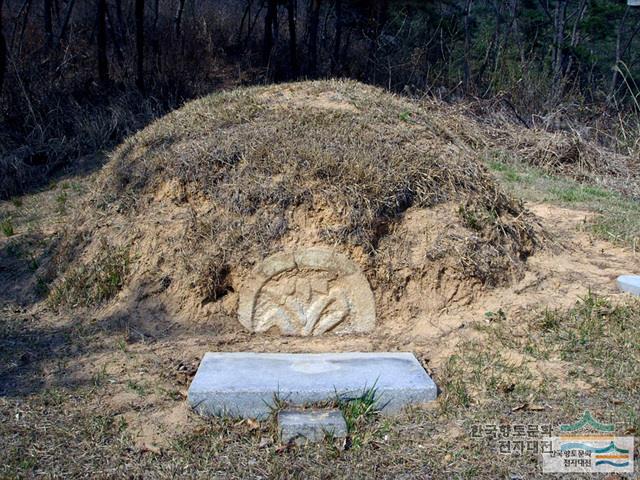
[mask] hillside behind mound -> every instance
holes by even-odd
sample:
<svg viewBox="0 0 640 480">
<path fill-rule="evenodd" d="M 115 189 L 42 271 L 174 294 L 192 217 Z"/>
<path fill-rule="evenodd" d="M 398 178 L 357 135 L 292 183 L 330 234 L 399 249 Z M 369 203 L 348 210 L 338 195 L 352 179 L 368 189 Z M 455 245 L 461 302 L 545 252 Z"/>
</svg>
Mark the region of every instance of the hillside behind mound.
<svg viewBox="0 0 640 480">
<path fill-rule="evenodd" d="M 478 150 L 483 140 L 466 133 L 458 117 L 451 129 L 446 113 L 352 81 L 321 81 L 239 89 L 212 95 L 192 102 L 147 127 L 119 147 L 97 179 L 93 195 L 59 243 L 54 261 L 46 274 L 57 279 L 48 299 L 55 306 L 91 306 L 117 297 L 111 308 L 154 319 L 168 316 L 178 320 L 204 322 L 220 329 L 241 328 L 235 319 L 239 287 L 257 262 L 273 253 L 294 248 L 318 246 L 331 247 L 355 260 L 362 268 L 374 291 L 379 320 L 384 321 L 399 310 L 415 315 L 424 310 L 434 311 L 468 298 L 479 289 L 508 283 L 522 277 L 525 261 L 540 246 L 540 233 L 534 216 L 501 189 L 480 162 Z"/>
</svg>

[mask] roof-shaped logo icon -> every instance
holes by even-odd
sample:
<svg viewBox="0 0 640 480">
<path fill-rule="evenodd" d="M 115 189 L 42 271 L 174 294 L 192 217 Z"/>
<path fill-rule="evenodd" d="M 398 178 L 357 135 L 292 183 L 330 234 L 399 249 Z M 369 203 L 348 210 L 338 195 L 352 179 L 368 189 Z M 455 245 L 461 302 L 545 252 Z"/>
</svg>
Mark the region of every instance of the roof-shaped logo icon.
<svg viewBox="0 0 640 480">
<path fill-rule="evenodd" d="M 581 419 L 575 423 L 566 425 L 561 425 L 559 429 L 563 432 L 575 432 L 587 427 L 590 427 L 600 432 L 614 432 L 614 424 L 608 424 L 602 423 L 594 419 L 589 411 L 585 411 Z"/>
</svg>

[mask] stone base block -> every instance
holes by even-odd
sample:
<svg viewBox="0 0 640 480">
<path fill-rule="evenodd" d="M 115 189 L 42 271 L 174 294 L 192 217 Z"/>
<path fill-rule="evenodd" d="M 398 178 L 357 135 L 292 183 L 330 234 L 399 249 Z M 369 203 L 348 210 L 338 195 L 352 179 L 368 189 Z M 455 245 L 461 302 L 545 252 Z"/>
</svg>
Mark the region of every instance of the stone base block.
<svg viewBox="0 0 640 480">
<path fill-rule="evenodd" d="M 321 441 L 328 436 L 331 438 L 345 438 L 347 435 L 347 426 L 344 418 L 340 410 L 336 409 L 329 410 L 305 410 L 301 411 L 291 410 L 285 410 L 278 413 L 278 424 L 282 443 L 287 444 L 293 442 L 299 445 L 307 443 L 313 443 Z"/>
<path fill-rule="evenodd" d="M 640 275 L 622 275 L 617 278 L 617 282 L 618 286 L 622 291 L 630 293 L 634 295 L 640 296 Z"/>
<path fill-rule="evenodd" d="M 377 406 L 384 413 L 394 413 L 411 404 L 420 404 L 434 400 L 437 395 L 437 387 L 412 353 L 351 353 L 299 354 L 238 352 L 234 353 L 206 353 L 188 391 L 188 401 L 194 410 L 203 415 L 224 415 L 247 418 L 267 418 L 277 403 L 292 406 L 300 406 L 335 400 L 338 396 L 343 400 L 360 396 L 365 390 L 374 388 L 376 392 Z"/>
</svg>

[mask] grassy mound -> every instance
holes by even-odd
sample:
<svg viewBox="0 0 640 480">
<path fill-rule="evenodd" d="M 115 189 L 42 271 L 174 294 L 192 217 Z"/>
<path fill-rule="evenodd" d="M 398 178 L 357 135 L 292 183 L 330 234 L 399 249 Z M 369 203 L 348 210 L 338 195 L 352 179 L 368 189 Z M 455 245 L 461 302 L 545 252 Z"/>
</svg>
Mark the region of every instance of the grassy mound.
<svg viewBox="0 0 640 480">
<path fill-rule="evenodd" d="M 235 291 L 238 282 L 260 258 L 291 247 L 326 245 L 345 252 L 361 264 L 375 290 L 384 285 L 392 285 L 397 298 L 410 278 L 421 278 L 435 289 L 444 290 L 443 277 L 470 285 L 494 285 L 508 282 L 521 272 L 523 263 L 539 244 L 534 218 L 517 201 L 503 193 L 479 161 L 478 142 L 457 124 L 449 128 L 446 112 L 429 108 L 353 81 L 324 81 L 242 89 L 213 95 L 193 102 L 159 120 L 120 145 L 99 177 L 93 197 L 66 242 L 67 257 L 85 263 L 99 255 L 99 245 L 131 249 L 129 283 L 145 290 L 144 296 L 161 291 L 208 303 Z M 58 303 L 66 303 L 58 291 Z"/>
</svg>

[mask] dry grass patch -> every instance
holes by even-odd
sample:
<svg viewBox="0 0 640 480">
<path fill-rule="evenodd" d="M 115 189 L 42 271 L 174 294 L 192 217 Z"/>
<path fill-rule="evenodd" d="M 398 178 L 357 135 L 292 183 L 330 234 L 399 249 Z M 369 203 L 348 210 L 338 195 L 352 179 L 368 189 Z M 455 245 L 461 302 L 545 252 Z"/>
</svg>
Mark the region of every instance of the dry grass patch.
<svg viewBox="0 0 640 480">
<path fill-rule="evenodd" d="M 552 203 L 597 213 L 594 219 L 585 223 L 584 228 L 601 238 L 612 242 L 627 245 L 635 251 L 640 241 L 640 202 L 613 190 L 589 183 L 582 183 L 573 179 L 550 174 L 541 168 L 524 164 L 516 160 L 512 153 L 502 150 L 489 150 L 485 155 L 485 160 L 489 168 L 507 191 L 526 201 Z"/>
<path fill-rule="evenodd" d="M 635 299 L 614 304 L 592 294 L 571 309 L 553 312 L 537 311 L 525 324 L 497 315 L 483 330 L 484 340 L 461 344 L 435 375 L 442 392 L 433 408 L 414 408 L 399 416 L 381 417 L 370 410 L 370 390 L 343 407 L 351 422 L 351 441 L 342 447 L 330 441 L 306 447 L 284 446 L 279 441 L 273 418 L 262 422 L 228 419 L 203 419 L 190 414 L 181 422 L 182 433 L 166 432 L 163 446 L 141 445 L 134 440 L 135 427 L 128 422 L 153 407 L 148 403 L 134 401 L 139 407 L 126 416 L 127 408 L 109 403 L 117 389 L 124 386 L 138 398 L 144 385 L 131 379 L 98 372 L 91 381 L 78 385 L 52 387 L 19 396 L 0 397 L 0 446 L 5 454 L 0 461 L 0 477 L 58 476 L 68 478 L 94 477 L 207 478 L 364 478 L 537 478 L 542 475 L 539 455 L 532 453 L 506 455 L 498 453 L 498 439 L 473 437 L 477 425 L 558 425 L 575 421 L 587 409 L 599 420 L 615 423 L 619 434 L 632 434 L 640 428 L 637 406 L 638 305 Z M 573 388 L 573 382 L 552 377 L 540 384 L 536 361 L 546 358 L 545 350 L 552 356 L 561 353 L 563 369 L 589 382 L 592 387 L 588 392 Z M 93 338 L 95 332 L 77 325 L 68 340 L 69 345 L 105 345 L 105 339 Z M 145 363 L 146 375 L 158 375 L 167 389 L 180 390 L 181 384 L 167 385 L 165 361 L 154 368 Z M 171 395 L 161 402 L 166 413 L 184 402 L 184 397 Z M 16 317 L 7 334 L 18 335 L 25 327 L 25 319 Z M 504 334 L 518 328 L 531 333 L 527 336 Z M 7 347 L 8 358 L 22 347 L 11 344 Z M 121 350 L 112 337 L 111 349 Z M 144 364 L 134 364 L 131 371 L 142 369 Z M 152 386 L 143 395 L 154 396 Z M 520 362 L 510 352 L 521 353 Z"/>
<path fill-rule="evenodd" d="M 241 89 L 215 94 L 190 103 L 148 127 L 119 146 L 97 181 L 95 192 L 72 232 L 94 240 L 118 236 L 118 244 L 132 244 L 139 259 L 132 267 L 132 282 L 145 283 L 138 272 L 154 270 L 154 277 L 171 276 L 170 292 L 187 292 L 197 304 L 215 301 L 238 289 L 238 281 L 255 262 L 271 253 L 295 246 L 325 245 L 344 250 L 366 269 L 370 280 L 378 286 L 392 281 L 399 288 L 404 280 L 387 272 L 399 271 L 401 262 L 393 250 L 392 239 L 407 210 L 450 206 L 453 212 L 440 215 L 430 231 L 418 231 L 418 237 L 431 241 L 429 250 L 419 255 L 415 269 L 447 272 L 458 281 L 473 279 L 476 285 L 501 285 L 520 275 L 526 258 L 540 245 L 539 227 L 519 201 L 504 193 L 480 162 L 473 137 L 454 134 L 440 115 L 407 100 L 352 81 L 325 81 Z M 76 255 L 90 263 L 91 249 L 83 246 Z"/>
<path fill-rule="evenodd" d="M 129 271 L 131 259 L 129 249 L 125 247 L 117 247 L 104 243 L 100 251 L 89 263 L 78 265 L 67 271 L 65 277 L 54 285 L 48 296 L 49 305 L 55 308 L 63 306 L 71 307 L 82 306 L 94 306 L 114 297 L 124 284 Z"/>
</svg>

